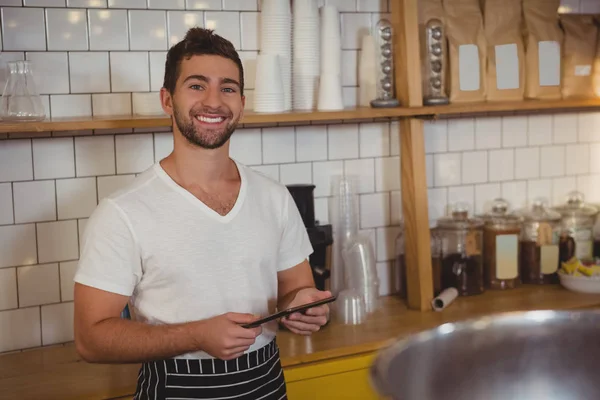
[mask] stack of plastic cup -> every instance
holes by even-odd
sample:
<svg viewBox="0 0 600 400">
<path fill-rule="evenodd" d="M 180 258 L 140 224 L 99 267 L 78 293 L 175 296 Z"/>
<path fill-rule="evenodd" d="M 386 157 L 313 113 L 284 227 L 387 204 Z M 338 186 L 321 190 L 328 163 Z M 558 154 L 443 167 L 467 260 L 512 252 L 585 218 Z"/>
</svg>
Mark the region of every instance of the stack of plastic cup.
<svg viewBox="0 0 600 400">
<path fill-rule="evenodd" d="M 336 7 L 328 5 L 321 8 L 321 68 L 319 89 L 318 110 L 338 110 L 343 109 L 342 84 L 341 71 L 341 35 L 340 16 Z"/>
<path fill-rule="evenodd" d="M 254 111 L 261 113 L 275 113 L 285 111 L 284 90 L 282 82 L 281 71 L 279 60 L 279 56 L 270 54 L 261 54 L 257 56 L 254 98 Z"/>
<path fill-rule="evenodd" d="M 293 85 L 292 90 L 293 104 L 293 109 L 300 110 L 310 110 L 316 108 L 320 68 L 319 11 L 317 0 L 294 0 L 293 5 Z"/>
</svg>

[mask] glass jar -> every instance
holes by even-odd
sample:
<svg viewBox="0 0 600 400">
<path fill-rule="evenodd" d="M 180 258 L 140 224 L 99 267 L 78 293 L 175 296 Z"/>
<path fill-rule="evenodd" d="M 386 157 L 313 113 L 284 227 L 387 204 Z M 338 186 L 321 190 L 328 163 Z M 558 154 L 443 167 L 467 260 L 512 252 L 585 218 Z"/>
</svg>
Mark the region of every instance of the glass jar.
<svg viewBox="0 0 600 400">
<path fill-rule="evenodd" d="M 439 240 L 441 255 L 441 291 L 451 287 L 456 288 L 461 296 L 468 296 L 484 293 L 482 249 L 482 243 L 483 221 L 476 218 L 469 218 L 467 206 L 463 204 L 459 204 L 453 207 L 450 217 L 441 218 L 437 223 L 437 236 Z"/>
<path fill-rule="evenodd" d="M 0 103 L 0 119 L 7 121 L 40 121 L 46 118 L 45 110 L 40 96 L 37 91 L 36 85 L 34 79 L 31 61 L 14 61 L 7 64 L 7 79 Z"/>
<path fill-rule="evenodd" d="M 561 214 L 548 208 L 546 200 L 542 199 L 535 199 L 530 208 L 520 211 L 523 219 L 520 241 L 520 260 L 519 265 L 522 283 L 529 284 L 555 284 L 559 282 L 557 272 L 559 265 L 559 248 L 558 244 L 561 227 Z"/>
<path fill-rule="evenodd" d="M 483 255 L 484 280 L 486 288 L 499 290 L 516 288 L 520 282 L 519 275 L 519 238 L 521 231 L 521 218 L 518 216 L 509 212 L 509 203 L 503 199 L 495 199 L 490 212 L 482 216 L 484 222 L 483 237 Z"/>
<path fill-rule="evenodd" d="M 598 212 L 597 208 L 585 203 L 583 194 L 577 191 L 569 193 L 566 204 L 555 207 L 555 210 L 561 214 L 561 232 L 559 240 L 559 256 L 560 262 L 565 262 L 574 257 L 580 260 L 590 260 L 593 256 L 593 246 L 594 244 L 593 231 L 595 223 L 595 218 Z"/>
</svg>

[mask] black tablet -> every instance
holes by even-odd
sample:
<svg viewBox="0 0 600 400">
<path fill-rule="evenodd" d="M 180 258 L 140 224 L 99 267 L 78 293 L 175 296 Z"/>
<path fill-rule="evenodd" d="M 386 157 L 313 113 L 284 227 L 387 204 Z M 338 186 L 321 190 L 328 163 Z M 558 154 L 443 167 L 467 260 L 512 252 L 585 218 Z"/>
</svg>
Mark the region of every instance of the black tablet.
<svg viewBox="0 0 600 400">
<path fill-rule="evenodd" d="M 332 302 L 337 299 L 337 295 L 336 295 L 320 300 L 280 311 L 271 315 L 248 324 L 241 325 L 245 328 L 252 328 L 257 327 L 267 322 L 287 316 L 297 312 L 303 313 L 310 308 L 318 306 Z"/>
</svg>

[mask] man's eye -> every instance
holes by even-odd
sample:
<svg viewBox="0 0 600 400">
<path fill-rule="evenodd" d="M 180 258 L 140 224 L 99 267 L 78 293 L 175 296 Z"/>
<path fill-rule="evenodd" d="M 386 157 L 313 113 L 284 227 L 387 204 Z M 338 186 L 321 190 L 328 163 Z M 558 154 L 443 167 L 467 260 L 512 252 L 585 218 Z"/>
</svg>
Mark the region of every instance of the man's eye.
<svg viewBox="0 0 600 400">
<path fill-rule="evenodd" d="M 223 91 L 230 93 L 235 93 L 235 89 L 231 88 L 223 88 Z"/>
<path fill-rule="evenodd" d="M 197 84 L 193 85 L 191 85 L 190 88 L 194 90 L 201 90 L 202 88 L 202 86 Z"/>
</svg>

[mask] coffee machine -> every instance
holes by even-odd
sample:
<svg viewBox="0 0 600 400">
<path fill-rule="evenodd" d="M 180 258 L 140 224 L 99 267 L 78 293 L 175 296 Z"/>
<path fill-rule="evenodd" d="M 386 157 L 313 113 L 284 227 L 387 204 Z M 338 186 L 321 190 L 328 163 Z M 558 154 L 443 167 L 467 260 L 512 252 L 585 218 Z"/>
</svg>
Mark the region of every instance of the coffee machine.
<svg viewBox="0 0 600 400">
<path fill-rule="evenodd" d="M 331 249 L 333 241 L 332 225 L 321 225 L 315 220 L 314 203 L 314 193 L 315 186 L 311 184 L 292 184 L 287 186 L 288 189 L 297 206 L 307 231 L 312 246 L 314 251 L 309 258 L 315 284 L 317 289 L 322 290 L 329 290 L 328 278 L 330 277 L 331 255 Z"/>
</svg>

